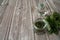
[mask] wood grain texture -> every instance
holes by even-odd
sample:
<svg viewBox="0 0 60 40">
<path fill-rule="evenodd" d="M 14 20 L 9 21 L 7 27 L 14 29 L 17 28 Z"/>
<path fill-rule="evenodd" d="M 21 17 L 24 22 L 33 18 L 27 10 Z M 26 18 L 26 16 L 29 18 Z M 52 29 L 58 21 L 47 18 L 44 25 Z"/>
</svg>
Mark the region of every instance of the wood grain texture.
<svg viewBox="0 0 60 40">
<path fill-rule="evenodd" d="M 11 25 L 11 29 L 9 35 L 9 39 L 7 40 L 34 40 L 33 29 L 32 28 L 32 24 L 31 11 L 30 0 L 18 0 L 16 4 L 16 8 L 14 14 L 13 20 Z"/>
<path fill-rule="evenodd" d="M 60 40 L 60 33 L 59 35 L 51 34 L 53 35 L 49 35 L 49 39 L 52 40 Z"/>
<path fill-rule="evenodd" d="M 5 11 L 9 3 L 8 0 L 3 1 L 1 4 L 3 5 L 0 5 L 0 24 L 1 24 L 4 14 Z M 6 3 L 6 1 L 7 1 L 7 2 Z"/>
<path fill-rule="evenodd" d="M 4 16 L 2 21 L 0 25 L 0 40 L 7 40 L 8 35 L 10 26 L 12 19 L 13 14 L 16 1 L 17 0 L 9 0 L 9 4 L 6 9 L 4 13 Z"/>
</svg>

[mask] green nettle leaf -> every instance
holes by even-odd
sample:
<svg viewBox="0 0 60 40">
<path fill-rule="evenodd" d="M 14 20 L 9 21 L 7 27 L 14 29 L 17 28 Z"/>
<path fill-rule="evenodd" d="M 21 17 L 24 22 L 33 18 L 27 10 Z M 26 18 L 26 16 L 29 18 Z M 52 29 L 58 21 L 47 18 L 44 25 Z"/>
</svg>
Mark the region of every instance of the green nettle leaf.
<svg viewBox="0 0 60 40">
<path fill-rule="evenodd" d="M 49 23 L 51 30 L 48 30 L 49 33 L 53 33 L 58 34 L 59 32 L 58 28 L 60 28 L 60 14 L 56 12 L 52 12 L 54 13 L 52 14 L 51 15 L 46 17 L 46 21 Z"/>
<path fill-rule="evenodd" d="M 53 18 L 55 18 L 55 20 L 60 22 L 60 14 L 56 12 L 53 13 Z"/>
<path fill-rule="evenodd" d="M 60 28 L 60 14 L 56 12 L 54 12 L 53 15 L 54 18 L 58 28 Z"/>
</svg>

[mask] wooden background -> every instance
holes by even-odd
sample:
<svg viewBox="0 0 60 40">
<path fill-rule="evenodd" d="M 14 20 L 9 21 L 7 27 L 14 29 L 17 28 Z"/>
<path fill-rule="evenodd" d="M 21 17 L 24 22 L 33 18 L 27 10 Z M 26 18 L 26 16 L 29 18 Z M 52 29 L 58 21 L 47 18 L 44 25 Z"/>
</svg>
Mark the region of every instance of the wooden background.
<svg viewBox="0 0 60 40">
<path fill-rule="evenodd" d="M 52 34 L 53 35 L 46 34 L 48 33 L 41 35 L 36 35 L 38 34 L 34 33 L 33 29 L 33 25 L 32 23 L 33 17 L 32 19 L 33 15 L 32 16 L 34 9 L 32 9 L 32 6 L 38 6 L 36 5 L 40 2 L 43 2 L 45 0 L 9 0 L 8 4 L 7 2 L 8 5 L 4 4 L 6 5 L 2 5 L 4 6 L 0 8 L 0 14 L 2 14 L 2 16 L 0 16 L 0 21 L 1 19 L 0 24 L 0 40 L 60 40 L 60 35 L 56 35 Z"/>
</svg>

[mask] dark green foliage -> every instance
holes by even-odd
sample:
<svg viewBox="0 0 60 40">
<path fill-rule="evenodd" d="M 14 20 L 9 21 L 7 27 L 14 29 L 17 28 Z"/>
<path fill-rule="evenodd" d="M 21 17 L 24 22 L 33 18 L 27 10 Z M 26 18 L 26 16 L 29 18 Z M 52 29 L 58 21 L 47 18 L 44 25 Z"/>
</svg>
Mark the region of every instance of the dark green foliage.
<svg viewBox="0 0 60 40">
<path fill-rule="evenodd" d="M 53 13 L 53 18 L 54 18 L 58 28 L 60 28 L 60 14 L 56 12 Z"/>
<path fill-rule="evenodd" d="M 50 17 L 49 15 L 46 19 L 48 22 L 50 26 L 50 30 L 48 30 L 49 33 L 53 33 L 58 34 L 58 30 L 56 26 L 55 20 L 50 18 Z"/>
<path fill-rule="evenodd" d="M 58 34 L 59 33 L 60 25 L 60 14 L 56 12 L 53 12 L 50 16 L 46 16 L 45 21 L 47 21 L 48 24 L 49 25 L 44 28 L 48 31 L 48 33 L 53 34 L 51 33 Z M 38 29 L 39 27 L 40 29 L 44 27 L 45 23 L 42 21 L 37 21 L 36 23 L 35 21 L 35 25 Z M 49 29 L 50 29 L 50 30 L 49 31 Z"/>
<path fill-rule="evenodd" d="M 60 22 L 60 14 L 56 12 L 54 12 L 53 15 L 53 17 L 55 20 Z"/>
<path fill-rule="evenodd" d="M 59 32 L 58 28 L 60 27 L 60 14 L 56 12 L 52 12 L 54 13 L 52 14 L 51 15 L 46 17 L 46 21 L 49 23 L 51 30 L 48 30 L 49 33 L 53 33 L 58 34 Z"/>
</svg>

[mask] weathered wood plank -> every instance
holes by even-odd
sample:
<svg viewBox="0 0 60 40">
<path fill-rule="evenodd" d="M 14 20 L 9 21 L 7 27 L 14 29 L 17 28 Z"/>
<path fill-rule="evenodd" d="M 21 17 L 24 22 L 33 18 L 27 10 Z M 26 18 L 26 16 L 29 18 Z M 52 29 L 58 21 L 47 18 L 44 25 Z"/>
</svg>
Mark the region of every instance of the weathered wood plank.
<svg viewBox="0 0 60 40">
<path fill-rule="evenodd" d="M 6 0 L 1 3 L 2 5 L 0 5 L 0 24 L 1 24 L 3 18 L 3 16 L 6 9 L 7 8 L 9 2 L 8 2 L 8 0 Z M 6 2 L 7 1 L 7 2 Z M 4 2 L 5 2 L 5 3 Z M 3 3 L 3 4 L 2 3 Z"/>
<path fill-rule="evenodd" d="M 34 40 L 33 27 L 32 27 L 33 25 L 32 25 L 32 17 L 31 17 L 32 15 L 31 15 L 31 4 L 30 3 L 31 1 L 30 0 L 26 0 L 26 11 L 25 12 L 24 11 L 22 11 L 23 12 L 23 16 L 22 17 L 24 18 L 22 20 L 23 25 L 21 29 L 21 40 Z M 23 35 L 23 34 L 25 34 Z M 24 9 L 23 9 L 24 10 Z M 26 12 L 26 13 L 25 13 Z M 24 17 L 23 16 L 24 16 Z"/>
<path fill-rule="evenodd" d="M 0 26 L 0 40 L 7 40 L 8 35 L 10 26 L 12 19 L 13 14 L 16 1 L 17 0 L 9 0 L 9 4 L 6 9 L 4 13 L 4 16 Z"/>
<path fill-rule="evenodd" d="M 19 32 L 21 28 L 21 26 L 20 28 L 22 21 L 22 14 L 20 12 L 19 8 L 21 8 L 21 0 L 17 0 L 16 6 L 15 9 L 13 18 L 10 31 L 9 35 L 8 40 L 18 40 L 19 36 L 18 38 L 19 35 Z M 20 25 L 20 27 L 19 25 L 18 27 L 19 20 L 20 21 Z M 19 15 L 20 16 L 20 20 L 19 19 Z"/>
<path fill-rule="evenodd" d="M 24 12 L 22 11 L 23 12 L 23 15 L 24 17 L 23 16 L 22 23 L 23 23 L 23 26 L 21 28 L 22 31 L 21 31 L 21 40 L 34 40 L 33 29 L 32 30 L 31 5 L 30 5 L 30 0 L 26 0 L 26 11 Z M 24 10 L 24 9 L 23 9 Z M 25 13 L 26 12 L 26 13 Z"/>
<path fill-rule="evenodd" d="M 31 11 L 30 0 L 18 0 L 18 1 L 15 12 L 13 20 L 11 26 L 10 34 L 9 35 L 9 39 L 7 40 L 34 40 L 33 29 L 32 28 L 32 24 Z"/>
<path fill-rule="evenodd" d="M 49 39 L 52 40 L 60 40 L 60 35 L 51 34 L 53 35 L 49 35 Z"/>
<path fill-rule="evenodd" d="M 50 4 L 52 4 L 52 9 L 53 7 L 55 11 L 60 12 L 60 0 L 49 0 Z"/>
</svg>

